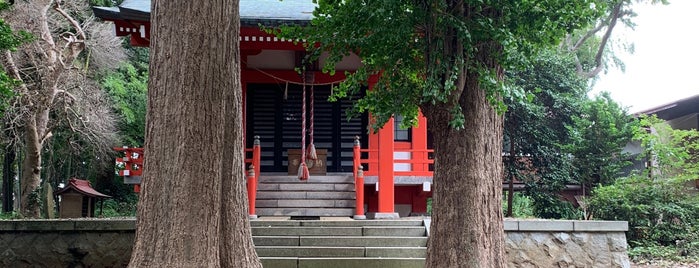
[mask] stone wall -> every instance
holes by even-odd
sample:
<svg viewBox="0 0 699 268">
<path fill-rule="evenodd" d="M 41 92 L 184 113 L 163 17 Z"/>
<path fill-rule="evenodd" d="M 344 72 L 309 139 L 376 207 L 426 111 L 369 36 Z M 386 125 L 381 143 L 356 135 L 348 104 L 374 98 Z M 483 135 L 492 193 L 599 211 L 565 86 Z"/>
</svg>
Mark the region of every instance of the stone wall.
<svg viewBox="0 0 699 268">
<path fill-rule="evenodd" d="M 506 238 L 506 250 L 509 267 L 630 267 L 630 262 L 627 253 L 627 244 L 624 231 L 628 229 L 628 222 L 584 221 L 551 221 L 529 220 L 523 221 L 505 220 Z"/>
<path fill-rule="evenodd" d="M 134 237 L 135 223 L 134 219 L 81 219 L 79 220 L 28 220 L 0 221 L 0 267 L 125 267 L 128 262 Z M 631 267 L 626 251 L 627 245 L 624 232 L 628 229 L 627 222 L 580 221 L 517 220 L 505 220 L 504 225 L 506 233 L 506 250 L 509 267 Z"/>
</svg>

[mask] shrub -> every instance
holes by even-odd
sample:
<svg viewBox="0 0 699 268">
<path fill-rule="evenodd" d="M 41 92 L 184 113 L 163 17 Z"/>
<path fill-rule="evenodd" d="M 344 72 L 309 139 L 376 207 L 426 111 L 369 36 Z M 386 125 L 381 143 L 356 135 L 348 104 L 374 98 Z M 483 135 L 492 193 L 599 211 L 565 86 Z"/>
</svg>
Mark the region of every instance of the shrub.
<svg viewBox="0 0 699 268">
<path fill-rule="evenodd" d="M 682 243 L 691 252 L 699 239 L 688 235 L 696 232 L 699 227 L 699 204 L 696 196 L 691 194 L 684 188 L 684 182 L 667 179 L 652 179 L 645 176 L 637 175 L 627 178 L 618 179 L 613 185 L 599 187 L 593 192 L 593 196 L 589 200 L 589 206 L 594 218 L 606 220 L 624 220 L 629 222 L 629 230 L 627 234 L 629 242 L 632 246 L 674 246 Z"/>
<path fill-rule="evenodd" d="M 530 218 L 534 217 L 534 208 L 532 199 L 524 194 L 519 192 L 515 192 L 513 199 L 512 209 L 513 217 L 520 218 Z M 507 195 L 504 193 L 503 198 L 502 206 L 503 212 L 507 212 Z"/>
</svg>

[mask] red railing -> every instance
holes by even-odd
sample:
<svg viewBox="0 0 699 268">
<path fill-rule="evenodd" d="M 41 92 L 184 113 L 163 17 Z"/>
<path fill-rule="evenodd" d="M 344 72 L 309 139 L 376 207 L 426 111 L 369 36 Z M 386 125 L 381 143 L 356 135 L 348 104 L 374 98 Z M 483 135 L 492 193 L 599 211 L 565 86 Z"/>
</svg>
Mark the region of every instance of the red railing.
<svg viewBox="0 0 699 268">
<path fill-rule="evenodd" d="M 249 214 L 250 218 L 257 218 L 255 209 L 256 205 L 256 194 L 258 181 L 260 174 L 261 148 L 259 136 L 254 136 L 253 147 L 245 149 L 245 163 L 247 167 L 247 185 L 249 208 Z"/>
<path fill-rule="evenodd" d="M 396 152 L 407 153 L 409 159 L 393 159 L 391 167 L 379 167 L 378 149 L 361 149 L 361 144 L 358 137 L 355 137 L 353 152 L 353 175 L 355 179 L 356 205 L 355 219 L 364 215 L 364 176 L 378 176 L 380 168 L 388 168 L 393 169 L 394 176 L 433 176 L 433 172 L 430 167 L 434 162 L 432 155 L 434 151 L 433 149 L 394 149 L 394 155 Z M 396 164 L 409 164 L 406 170 L 396 170 Z M 367 157 L 363 159 L 362 154 L 365 154 Z M 363 167 L 368 166 L 367 170 Z"/>
</svg>

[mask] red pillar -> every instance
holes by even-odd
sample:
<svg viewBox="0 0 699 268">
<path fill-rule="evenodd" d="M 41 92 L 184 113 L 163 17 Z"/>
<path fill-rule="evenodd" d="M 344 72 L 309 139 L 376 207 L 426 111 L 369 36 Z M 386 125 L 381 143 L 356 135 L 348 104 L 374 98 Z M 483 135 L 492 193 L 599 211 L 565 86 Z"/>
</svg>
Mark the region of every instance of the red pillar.
<svg viewBox="0 0 699 268">
<path fill-rule="evenodd" d="M 378 132 L 378 158 L 379 163 L 378 180 L 378 212 L 373 216 L 377 219 L 394 218 L 398 218 L 398 214 L 395 212 L 394 181 L 394 121 L 392 117 Z"/>
<path fill-rule="evenodd" d="M 418 126 L 412 128 L 412 149 L 417 150 L 412 157 L 414 159 L 418 159 L 422 161 L 426 161 L 428 157 L 428 153 L 426 152 L 427 146 L 427 121 L 423 114 L 420 112 L 418 116 Z M 429 165 L 426 163 L 413 164 L 413 170 L 421 173 L 424 172 L 429 171 Z"/>
</svg>

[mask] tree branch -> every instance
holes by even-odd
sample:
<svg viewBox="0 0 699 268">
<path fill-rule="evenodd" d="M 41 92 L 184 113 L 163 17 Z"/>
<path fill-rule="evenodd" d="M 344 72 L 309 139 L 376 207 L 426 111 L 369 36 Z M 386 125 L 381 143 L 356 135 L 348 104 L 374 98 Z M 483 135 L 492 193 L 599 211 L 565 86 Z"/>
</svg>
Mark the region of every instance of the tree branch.
<svg viewBox="0 0 699 268">
<path fill-rule="evenodd" d="M 603 36 L 597 51 L 594 62 L 595 64 L 595 68 L 589 72 L 584 72 L 581 66 L 578 67 L 578 74 L 586 78 L 592 78 L 596 76 L 603 68 L 602 59 L 605 49 L 614 28 L 618 20 L 622 14 L 629 14 L 626 12 L 622 13 L 622 7 L 624 2 L 622 1 L 615 5 L 610 17 L 606 31 Z M 576 64 L 580 65 L 579 59 Z"/>
</svg>

